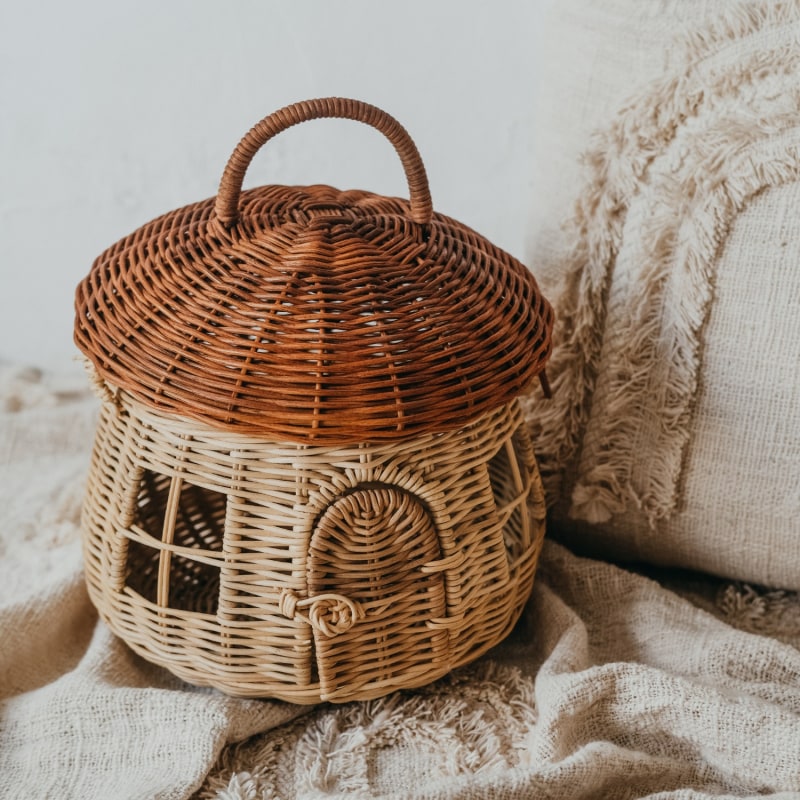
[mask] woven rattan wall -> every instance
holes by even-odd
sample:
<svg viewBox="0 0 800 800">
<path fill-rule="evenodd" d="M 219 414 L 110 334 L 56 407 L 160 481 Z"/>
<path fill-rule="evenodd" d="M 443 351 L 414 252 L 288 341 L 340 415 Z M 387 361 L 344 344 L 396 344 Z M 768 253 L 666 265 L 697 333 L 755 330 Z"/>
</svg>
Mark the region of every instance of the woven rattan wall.
<svg viewBox="0 0 800 800">
<path fill-rule="evenodd" d="M 212 685 L 236 695 L 273 696 L 297 702 L 362 699 L 429 682 L 477 656 L 504 637 L 518 617 L 530 590 L 544 530 L 544 503 L 535 459 L 516 400 L 456 431 L 425 435 L 404 445 L 393 443 L 310 447 L 225 432 L 149 409 L 122 392 L 116 402 L 104 402 L 88 485 L 84 519 L 87 580 L 92 599 L 109 625 L 142 655 L 196 684 Z"/>
</svg>

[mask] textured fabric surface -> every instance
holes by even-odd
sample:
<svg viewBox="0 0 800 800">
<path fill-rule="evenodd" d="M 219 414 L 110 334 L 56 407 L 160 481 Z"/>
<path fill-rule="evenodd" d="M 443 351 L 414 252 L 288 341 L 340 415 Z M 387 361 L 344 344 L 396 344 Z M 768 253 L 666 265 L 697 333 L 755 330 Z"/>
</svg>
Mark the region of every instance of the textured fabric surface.
<svg viewBox="0 0 800 800">
<path fill-rule="evenodd" d="M 594 133 L 610 124 L 617 112 L 631 100 L 638 88 L 664 73 L 668 45 L 681 31 L 698 26 L 703 20 L 732 4 L 724 0 L 556 0 L 547 3 L 536 38 L 536 60 L 531 82 L 531 98 L 536 124 L 532 132 L 533 164 L 530 224 L 528 235 L 528 257 L 541 284 L 551 287 L 557 281 L 564 255 L 575 235 L 566 223 L 585 184 L 582 157 L 590 148 Z"/>
<path fill-rule="evenodd" d="M 422 690 L 401 692 L 370 702 L 302 708 L 279 702 L 238 700 L 187 685 L 136 657 L 98 621 L 82 585 L 78 519 L 96 404 L 83 394 L 81 379 L 66 384 L 28 370 L 0 369 L 0 798 L 213 798 L 220 800 L 319 798 L 625 798 L 798 797 L 800 790 L 800 604 L 797 595 L 666 571 L 638 574 L 601 562 L 578 558 L 557 543 L 546 544 L 533 596 L 513 636 L 479 661 Z"/>
<path fill-rule="evenodd" d="M 585 145 L 585 171 L 574 218 L 564 227 L 562 243 L 545 257 L 554 259 L 546 272 L 560 317 L 550 371 L 556 402 L 536 410 L 535 439 L 553 516 L 566 542 L 590 552 L 706 570 L 723 576 L 800 589 L 800 345 L 800 125 L 797 114 L 800 89 L 800 3 L 762 2 L 668 3 L 653 17 L 639 20 L 643 42 L 630 50 L 649 65 L 665 63 L 653 80 L 623 86 L 630 97 Z M 641 4 L 628 2 L 632 14 L 614 21 L 629 34 Z M 591 31 L 607 44 L 615 40 L 614 23 Z M 558 7 L 573 23 L 578 1 Z M 665 39 L 652 49 L 655 18 Z M 605 94 L 616 103 L 623 82 Z M 561 156 L 577 161 L 573 142 Z M 687 9 L 704 15 L 687 24 Z M 601 100 L 597 92 L 587 104 L 593 110 Z"/>
</svg>

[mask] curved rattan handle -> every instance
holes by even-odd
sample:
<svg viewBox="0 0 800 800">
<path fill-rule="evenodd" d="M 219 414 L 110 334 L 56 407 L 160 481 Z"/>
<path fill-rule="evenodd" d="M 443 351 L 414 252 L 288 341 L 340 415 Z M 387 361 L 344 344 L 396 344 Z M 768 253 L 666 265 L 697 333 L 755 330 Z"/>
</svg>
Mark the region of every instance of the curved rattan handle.
<svg viewBox="0 0 800 800">
<path fill-rule="evenodd" d="M 238 203 L 245 173 L 256 152 L 270 139 L 279 133 L 299 123 L 320 118 L 343 118 L 358 121 L 374 127 L 388 138 L 394 147 L 402 162 L 409 188 L 412 220 L 425 224 L 431 221 L 432 205 L 425 168 L 415 144 L 405 129 L 392 117 L 377 107 L 357 100 L 331 97 L 305 101 L 287 106 L 271 114 L 255 125 L 241 140 L 230 157 L 223 174 L 215 204 L 215 212 L 219 221 L 226 227 L 234 226 L 238 219 Z"/>
</svg>

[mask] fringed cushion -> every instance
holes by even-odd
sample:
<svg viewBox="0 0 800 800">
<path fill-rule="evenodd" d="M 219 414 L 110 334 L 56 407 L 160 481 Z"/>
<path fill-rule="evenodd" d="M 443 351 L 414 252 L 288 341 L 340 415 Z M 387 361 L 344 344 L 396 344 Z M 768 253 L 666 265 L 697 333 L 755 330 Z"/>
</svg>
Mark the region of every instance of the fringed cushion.
<svg viewBox="0 0 800 800">
<path fill-rule="evenodd" d="M 557 267 L 564 281 L 557 303 L 556 355 L 550 366 L 556 400 L 536 421 L 534 433 L 548 495 L 561 535 L 573 544 L 609 555 L 705 570 L 735 578 L 800 589 L 800 317 L 800 122 L 797 111 L 800 94 L 800 7 L 758 2 L 737 5 L 706 3 L 707 19 L 667 44 L 667 66 L 659 78 L 642 86 L 594 140 L 586 158 L 586 178 L 573 220 L 567 228 Z"/>
</svg>

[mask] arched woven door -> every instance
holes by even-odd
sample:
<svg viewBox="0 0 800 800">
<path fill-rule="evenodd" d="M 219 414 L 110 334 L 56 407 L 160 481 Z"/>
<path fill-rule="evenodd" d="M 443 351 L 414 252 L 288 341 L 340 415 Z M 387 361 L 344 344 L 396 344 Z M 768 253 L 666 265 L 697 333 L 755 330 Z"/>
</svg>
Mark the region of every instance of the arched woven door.
<svg viewBox="0 0 800 800">
<path fill-rule="evenodd" d="M 324 511 L 312 535 L 308 565 L 308 584 L 312 608 L 309 617 L 313 627 L 322 700 L 344 700 L 353 695 L 363 699 L 416 683 L 423 684 L 447 672 L 449 659 L 449 634 L 445 621 L 446 605 L 443 575 L 437 564 L 442 558 L 437 531 L 428 511 L 414 495 L 396 487 L 381 486 L 356 489 L 335 501 Z"/>
</svg>

